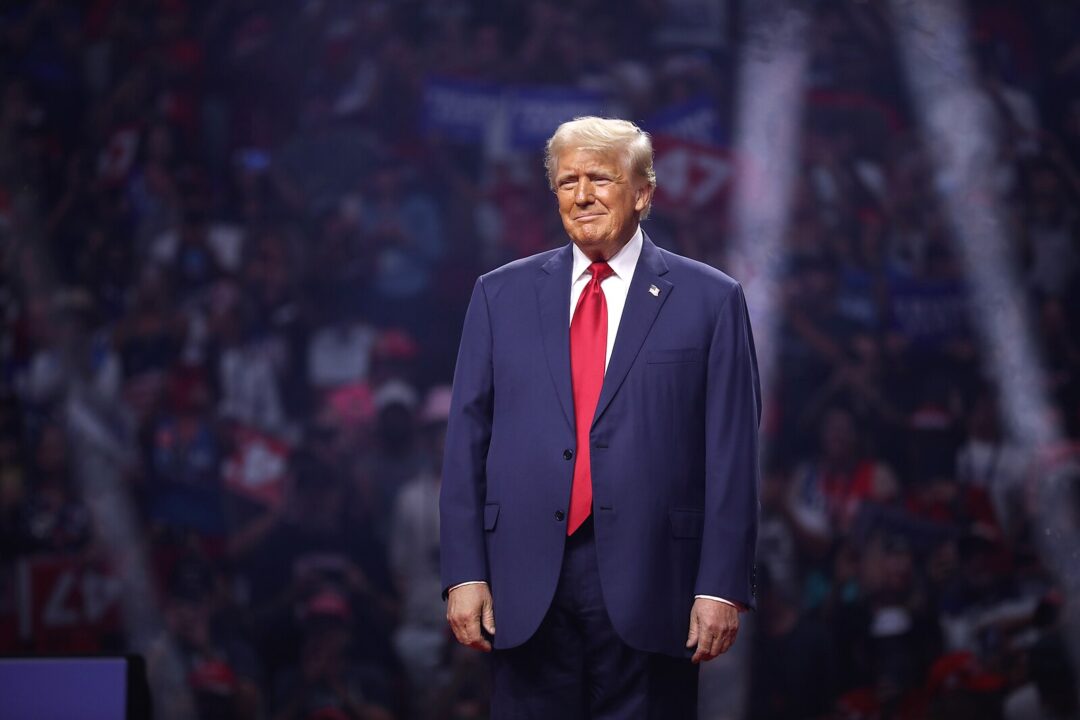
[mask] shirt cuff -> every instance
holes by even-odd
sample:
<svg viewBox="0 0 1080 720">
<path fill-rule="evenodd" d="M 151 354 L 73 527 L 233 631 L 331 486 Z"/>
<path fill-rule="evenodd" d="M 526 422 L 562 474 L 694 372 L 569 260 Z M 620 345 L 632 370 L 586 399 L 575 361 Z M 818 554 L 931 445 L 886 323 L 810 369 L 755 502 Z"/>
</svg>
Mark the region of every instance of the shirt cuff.
<svg viewBox="0 0 1080 720">
<path fill-rule="evenodd" d="M 716 601 L 730 605 L 736 608 L 740 612 L 745 611 L 745 608 L 739 604 L 720 597 L 708 595 L 695 595 L 695 598 L 701 598 Z"/>
<path fill-rule="evenodd" d="M 453 586 L 448 589 L 447 592 L 448 593 L 458 588 L 466 585 L 477 584 L 487 584 L 486 581 L 466 581 Z"/>
</svg>

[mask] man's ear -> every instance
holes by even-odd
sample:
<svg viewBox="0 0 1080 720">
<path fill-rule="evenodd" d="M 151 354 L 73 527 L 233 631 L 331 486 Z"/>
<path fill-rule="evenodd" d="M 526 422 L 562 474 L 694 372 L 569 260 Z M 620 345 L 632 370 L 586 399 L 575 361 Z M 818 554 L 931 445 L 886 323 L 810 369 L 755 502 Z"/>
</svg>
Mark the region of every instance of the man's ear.
<svg viewBox="0 0 1080 720">
<path fill-rule="evenodd" d="M 635 193 L 635 210 L 640 213 L 648 206 L 652 198 L 654 191 L 654 187 L 647 183 L 638 188 Z"/>
</svg>

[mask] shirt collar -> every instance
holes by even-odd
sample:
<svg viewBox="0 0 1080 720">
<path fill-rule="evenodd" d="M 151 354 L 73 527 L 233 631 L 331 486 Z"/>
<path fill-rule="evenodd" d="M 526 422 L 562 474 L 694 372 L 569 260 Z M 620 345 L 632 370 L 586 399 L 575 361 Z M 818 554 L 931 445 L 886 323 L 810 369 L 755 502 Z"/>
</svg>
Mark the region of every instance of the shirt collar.
<svg viewBox="0 0 1080 720">
<path fill-rule="evenodd" d="M 643 232 L 639 224 L 631 239 L 611 258 L 607 261 L 616 276 L 628 282 L 632 276 L 643 246 Z M 573 255 L 573 273 L 572 277 L 576 280 L 586 273 L 592 262 L 576 245 L 572 243 Z"/>
</svg>

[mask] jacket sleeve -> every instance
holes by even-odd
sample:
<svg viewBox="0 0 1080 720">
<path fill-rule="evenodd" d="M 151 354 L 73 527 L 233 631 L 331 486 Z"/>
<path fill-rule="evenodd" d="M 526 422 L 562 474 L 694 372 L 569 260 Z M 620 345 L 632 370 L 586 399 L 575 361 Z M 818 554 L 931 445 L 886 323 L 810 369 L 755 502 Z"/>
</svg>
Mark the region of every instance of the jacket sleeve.
<svg viewBox="0 0 1080 720">
<path fill-rule="evenodd" d="M 753 608 L 755 592 L 754 563 L 759 506 L 758 428 L 761 412 L 761 394 L 756 355 L 743 288 L 737 284 L 724 301 L 716 322 L 709 350 L 706 387 L 706 468 L 705 513 L 701 556 L 694 594 L 721 597 Z"/>
<path fill-rule="evenodd" d="M 444 598 L 450 587 L 469 581 L 485 581 L 489 579 L 483 532 L 483 505 L 486 485 L 485 466 L 491 433 L 494 397 L 492 355 L 492 337 L 489 312 L 482 277 L 475 284 L 466 315 L 454 375 L 451 406 L 446 438 L 440 497 L 440 551 L 441 577 Z"/>
</svg>

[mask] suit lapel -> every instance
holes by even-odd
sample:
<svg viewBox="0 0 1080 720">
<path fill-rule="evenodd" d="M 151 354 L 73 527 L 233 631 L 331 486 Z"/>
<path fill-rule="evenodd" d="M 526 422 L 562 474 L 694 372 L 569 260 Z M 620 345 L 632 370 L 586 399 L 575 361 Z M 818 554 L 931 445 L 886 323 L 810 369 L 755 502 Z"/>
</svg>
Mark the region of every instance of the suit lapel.
<svg viewBox="0 0 1080 720">
<path fill-rule="evenodd" d="M 548 364 L 559 400 L 571 429 L 574 430 L 574 410 L 572 393 L 569 339 L 569 313 L 571 274 L 573 265 L 572 244 L 568 244 L 555 253 L 542 267 L 543 272 L 538 275 L 536 282 L 542 339 Z"/>
<path fill-rule="evenodd" d="M 600 418 L 618 390 L 630 369 L 661 308 L 670 294 L 673 284 L 659 277 L 668 271 L 667 265 L 658 249 L 645 234 L 641 253 L 629 289 L 615 342 L 605 375 L 592 425 Z M 658 293 L 650 291 L 654 285 Z M 566 301 L 568 313 L 569 296 Z"/>
<path fill-rule="evenodd" d="M 673 284 L 660 277 L 668 272 L 667 265 L 654 243 L 645 234 L 640 256 L 632 278 L 611 357 L 609 361 L 593 421 L 594 425 L 606 409 L 628 373 L 658 313 L 670 294 Z M 569 338 L 569 312 L 571 276 L 573 263 L 572 244 L 568 244 L 555 253 L 543 266 L 536 282 L 542 339 L 550 373 L 567 421 L 571 429 L 575 427 L 571 377 Z M 659 292 L 655 295 L 649 290 L 653 285 Z"/>
</svg>

